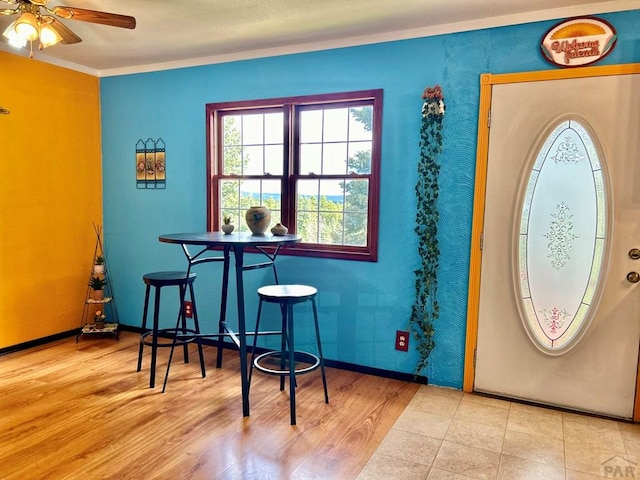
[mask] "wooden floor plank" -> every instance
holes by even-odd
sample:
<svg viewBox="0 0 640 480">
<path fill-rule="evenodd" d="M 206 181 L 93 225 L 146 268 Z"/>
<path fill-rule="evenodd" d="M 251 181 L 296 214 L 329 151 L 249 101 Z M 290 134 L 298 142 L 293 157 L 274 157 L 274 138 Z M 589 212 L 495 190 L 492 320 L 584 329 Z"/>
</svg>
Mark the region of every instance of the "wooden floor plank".
<svg viewBox="0 0 640 480">
<path fill-rule="evenodd" d="M 0 357 L 0 480 L 101 478 L 108 479 L 332 479 L 346 480 L 355 478 L 417 390 L 419 385 L 335 369 L 327 369 L 330 403 L 325 405 L 320 374 L 315 372 L 299 377 L 297 393 L 297 426 L 290 426 L 288 392 L 280 392 L 278 378 L 255 372 L 251 388 L 251 417 L 242 418 L 238 354 L 226 351 L 223 369 L 215 369 L 216 348 L 205 347 L 207 378 L 201 378 L 197 361 L 185 365 L 180 357 L 173 363 L 167 393 L 161 394 L 161 383 L 167 357 L 166 349 L 160 350 L 157 382 L 160 387 L 148 389 L 148 352 L 144 358 L 143 372 L 135 372 L 139 335 L 123 332 L 118 342 L 112 339 L 68 339 Z"/>
</svg>

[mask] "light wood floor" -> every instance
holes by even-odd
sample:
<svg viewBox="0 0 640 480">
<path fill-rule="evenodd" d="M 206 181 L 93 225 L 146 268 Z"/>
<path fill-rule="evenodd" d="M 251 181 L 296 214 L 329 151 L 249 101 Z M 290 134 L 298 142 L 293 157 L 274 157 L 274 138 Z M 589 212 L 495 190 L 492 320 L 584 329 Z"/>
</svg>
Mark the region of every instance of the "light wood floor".
<svg viewBox="0 0 640 480">
<path fill-rule="evenodd" d="M 180 356 L 173 363 L 167 393 L 161 394 L 161 382 L 168 352 L 161 349 L 158 373 L 159 388 L 148 389 L 148 352 L 141 372 L 136 372 L 138 335 L 124 331 L 119 339 L 81 339 L 77 345 L 72 338 L 0 357 L 0 480 L 56 479 L 328 479 L 346 480 L 355 479 L 418 389 L 419 385 L 334 369 L 327 369 L 330 403 L 324 403 L 320 373 L 315 372 L 299 377 L 297 395 L 297 427 L 289 424 L 288 393 L 279 391 L 278 378 L 255 373 L 251 389 L 251 417 L 242 418 L 238 352 L 226 351 L 223 369 L 215 369 L 215 347 L 205 347 L 207 378 L 201 379 L 196 355 L 190 364 L 183 364 Z"/>
</svg>

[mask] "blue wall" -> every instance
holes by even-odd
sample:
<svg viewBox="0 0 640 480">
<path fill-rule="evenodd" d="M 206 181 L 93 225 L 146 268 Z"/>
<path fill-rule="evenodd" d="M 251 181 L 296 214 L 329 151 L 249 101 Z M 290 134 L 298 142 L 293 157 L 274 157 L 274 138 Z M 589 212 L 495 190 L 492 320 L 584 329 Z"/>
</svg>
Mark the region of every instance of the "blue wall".
<svg viewBox="0 0 640 480">
<path fill-rule="evenodd" d="M 158 234 L 206 230 L 206 180 L 205 103 L 382 88 L 384 95 L 379 261 L 372 263 L 281 256 L 277 263 L 282 282 L 308 283 L 319 287 L 319 310 L 326 358 L 399 372 L 413 373 L 418 357 L 412 347 L 408 354 L 394 350 L 395 330 L 406 330 L 413 300 L 414 272 L 419 263 L 414 227 L 421 97 L 424 87 L 441 84 L 446 103 L 444 151 L 442 155 L 439 238 L 442 254 L 439 275 L 439 300 L 442 313 L 436 325 L 436 346 L 425 373 L 435 385 L 462 387 L 468 280 L 480 74 L 553 69 L 538 53 L 538 40 L 556 21 L 552 21 L 380 44 L 101 79 L 105 244 L 121 323 L 140 326 L 144 289 L 141 276 L 148 271 L 183 268 L 186 262 L 179 247 L 158 242 Z M 167 187 L 162 190 L 135 189 L 135 147 L 137 140 L 160 137 L 167 143 Z M 640 62 L 640 9 L 629 12 L 601 15 L 618 29 L 618 46 L 600 65 Z M 216 328 L 221 267 L 209 264 L 198 267 L 197 296 L 199 312 L 209 331 Z M 245 274 L 247 298 L 255 298 L 255 288 L 272 281 L 268 272 L 259 270 Z M 248 301 L 247 318 L 253 323 L 258 302 Z M 176 303 L 175 293 L 166 291 L 166 309 Z M 312 341 L 311 331 L 298 331 L 302 342 Z M 174 322 L 174 314 L 162 318 L 166 326 Z"/>
</svg>

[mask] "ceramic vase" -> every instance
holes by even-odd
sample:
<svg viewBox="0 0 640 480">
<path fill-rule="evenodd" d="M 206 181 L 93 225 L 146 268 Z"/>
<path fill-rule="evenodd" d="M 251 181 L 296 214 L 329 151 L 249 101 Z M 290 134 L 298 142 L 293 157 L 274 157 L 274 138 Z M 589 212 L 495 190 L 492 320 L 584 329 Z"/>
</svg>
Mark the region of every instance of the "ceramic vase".
<svg viewBox="0 0 640 480">
<path fill-rule="evenodd" d="M 272 228 L 271 229 L 271 233 L 275 236 L 282 236 L 287 234 L 288 230 L 288 228 L 280 223 L 278 223 Z"/>
<path fill-rule="evenodd" d="M 228 234 L 232 233 L 234 229 L 234 225 L 232 224 L 224 224 L 221 226 L 221 230 L 225 233 L 223 234 Z"/>
<path fill-rule="evenodd" d="M 254 235 L 263 235 L 267 230 L 271 221 L 271 214 L 268 208 L 264 206 L 252 206 L 247 211 L 245 216 L 247 225 Z"/>
</svg>

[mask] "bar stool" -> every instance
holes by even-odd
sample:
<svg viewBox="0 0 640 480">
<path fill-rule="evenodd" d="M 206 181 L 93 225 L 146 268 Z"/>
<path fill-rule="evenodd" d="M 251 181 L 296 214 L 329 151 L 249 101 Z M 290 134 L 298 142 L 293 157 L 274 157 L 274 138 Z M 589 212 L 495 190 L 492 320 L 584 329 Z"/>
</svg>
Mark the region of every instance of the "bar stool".
<svg viewBox="0 0 640 480">
<path fill-rule="evenodd" d="M 296 407 L 295 403 L 296 375 L 308 373 L 320 367 L 324 389 L 325 403 L 329 403 L 327 386 L 315 298 L 317 294 L 317 288 L 305 285 L 267 285 L 257 290 L 260 299 L 256 323 L 256 333 L 254 337 L 250 367 L 249 385 L 254 368 L 266 374 L 280 376 L 280 391 L 284 390 L 284 380 L 288 375 L 290 388 L 290 409 L 291 425 L 296 425 Z M 280 305 L 282 313 L 282 331 L 277 333 L 281 334 L 281 351 L 268 351 L 256 357 L 255 355 L 263 302 L 276 303 Z M 293 305 L 309 301 L 312 305 L 318 351 L 318 355 L 300 351 L 295 351 L 294 336 L 294 324 Z M 271 357 L 280 358 L 280 369 L 268 368 L 266 360 Z M 309 366 L 296 368 L 295 359 Z"/>
<path fill-rule="evenodd" d="M 155 388 L 155 380 L 157 353 L 158 347 L 171 347 L 176 345 L 183 345 L 185 363 L 189 363 L 188 344 L 196 340 L 198 347 L 202 377 L 206 376 L 202 346 L 200 337 L 186 336 L 187 333 L 200 334 L 193 285 L 197 274 L 183 271 L 163 271 L 144 274 L 143 279 L 146 286 L 138 360 L 137 371 L 141 370 L 144 345 L 151 346 L 150 388 Z M 180 304 L 176 328 L 159 329 L 160 296 L 162 287 L 179 286 Z M 193 329 L 187 328 L 184 300 L 187 287 L 188 287 L 192 306 Z M 147 329 L 147 317 L 151 287 L 155 287 L 155 294 L 153 320 L 153 326 L 151 330 Z M 172 337 L 172 342 L 159 343 L 158 338 L 163 335 Z M 185 335 L 176 341 L 176 336 Z"/>
</svg>

